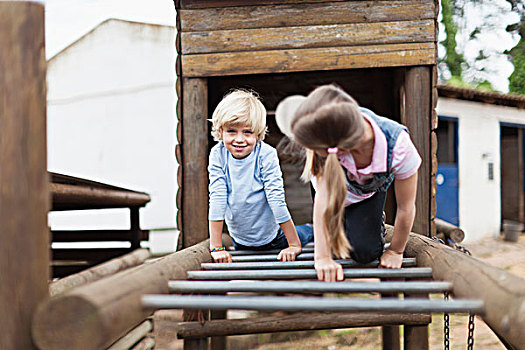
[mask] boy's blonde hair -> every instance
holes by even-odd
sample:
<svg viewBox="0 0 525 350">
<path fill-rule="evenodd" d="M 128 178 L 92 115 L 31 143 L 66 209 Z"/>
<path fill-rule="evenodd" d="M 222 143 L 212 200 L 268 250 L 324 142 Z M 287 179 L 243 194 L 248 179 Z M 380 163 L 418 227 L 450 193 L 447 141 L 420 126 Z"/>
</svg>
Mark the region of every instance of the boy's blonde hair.
<svg viewBox="0 0 525 350">
<path fill-rule="evenodd" d="M 267 132 L 266 121 L 266 110 L 256 93 L 241 89 L 236 89 L 225 96 L 219 103 L 213 113 L 211 121 L 212 123 L 212 129 L 211 133 L 215 141 L 223 140 L 221 130 L 224 127 L 238 125 L 245 125 L 251 128 L 259 141 L 263 140 Z"/>
</svg>

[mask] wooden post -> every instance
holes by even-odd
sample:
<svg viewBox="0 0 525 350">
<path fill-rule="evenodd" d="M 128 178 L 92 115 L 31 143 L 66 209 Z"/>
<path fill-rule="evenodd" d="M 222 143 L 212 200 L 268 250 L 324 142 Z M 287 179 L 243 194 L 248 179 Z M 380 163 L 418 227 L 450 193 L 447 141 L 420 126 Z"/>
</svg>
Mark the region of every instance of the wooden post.
<svg viewBox="0 0 525 350">
<path fill-rule="evenodd" d="M 424 325 L 404 325 L 404 350 L 429 350 L 429 329 L 428 324 Z M 416 295 L 405 293 L 404 299 L 413 298 L 428 298 L 428 294 L 422 294 Z M 431 319 L 431 315 L 429 314 L 429 318 Z"/>
<path fill-rule="evenodd" d="M 0 232 L 0 269 L 1 273 L 0 306 L 2 313 L 0 320 L 0 349 L 34 349 L 31 338 L 31 320 L 38 303 L 47 296 L 47 281 L 49 277 L 49 231 L 47 227 L 47 214 L 49 207 L 48 182 L 46 167 L 46 65 L 44 43 L 44 7 L 41 3 L 26 1 L 0 1 L 0 221 L 2 225 Z"/>
<path fill-rule="evenodd" d="M 431 114 L 430 108 L 431 102 L 431 78 L 432 66 L 416 66 L 406 68 L 404 88 L 403 91 L 404 106 L 401 118 L 402 123 L 406 125 L 410 131 L 411 138 L 419 153 L 423 161 L 418 172 L 418 182 L 416 204 L 416 216 L 413 228 L 413 231 L 427 236 L 430 235 L 430 210 L 431 190 L 430 176 L 431 170 L 430 134 Z"/>
<path fill-rule="evenodd" d="M 382 331 L 382 350 L 401 350 L 400 341 L 400 335 L 399 326 L 395 325 L 384 325 L 381 327 Z M 398 297 L 398 293 L 382 293 L 380 297 Z M 381 279 L 381 281 L 386 281 L 389 279 Z"/>
<path fill-rule="evenodd" d="M 131 240 L 131 249 L 136 249 L 140 248 L 140 242 L 141 234 L 140 236 L 139 212 L 139 207 L 135 206 L 134 207 L 130 207 L 130 230 L 132 235 Z"/>
<path fill-rule="evenodd" d="M 192 79 L 184 78 L 182 88 L 183 100 L 182 131 L 182 165 L 183 169 L 182 190 L 182 212 L 182 225 L 183 247 L 189 247 L 208 238 L 207 214 L 208 210 L 208 186 L 207 169 L 208 147 L 208 108 L 207 79 Z"/>
<path fill-rule="evenodd" d="M 210 340 L 210 350 L 225 350 L 227 347 L 227 340 L 225 336 L 213 336 Z M 227 318 L 227 311 L 225 310 L 211 310 L 210 313 L 210 319 L 213 320 L 226 320 Z"/>
<path fill-rule="evenodd" d="M 458 243 L 462 242 L 465 236 L 464 231 L 458 227 L 451 224 L 441 219 L 437 218 L 433 221 L 435 221 L 437 232 L 439 234 L 443 234 L 444 238 L 451 239 L 454 243 Z"/>
</svg>

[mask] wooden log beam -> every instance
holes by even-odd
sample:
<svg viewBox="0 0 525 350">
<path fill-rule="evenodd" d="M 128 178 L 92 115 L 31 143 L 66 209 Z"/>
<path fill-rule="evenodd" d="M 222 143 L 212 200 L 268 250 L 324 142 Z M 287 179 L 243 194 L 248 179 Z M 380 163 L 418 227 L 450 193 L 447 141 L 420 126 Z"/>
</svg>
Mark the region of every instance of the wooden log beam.
<svg viewBox="0 0 525 350">
<path fill-rule="evenodd" d="M 75 287 L 78 287 L 85 284 L 93 282 L 102 278 L 144 263 L 151 255 L 150 251 L 146 249 L 138 249 L 130 253 L 78 273 L 58 280 L 49 285 L 49 292 L 51 296 L 55 296 L 65 292 Z"/>
<path fill-rule="evenodd" d="M 416 257 L 419 266 L 431 267 L 433 271 L 433 277 L 437 280 L 449 281 L 453 283 L 453 296 L 460 298 L 468 298 L 484 300 L 485 312 L 483 319 L 500 338 L 517 349 L 522 349 L 525 342 L 525 332 L 521 331 L 525 328 L 525 279 L 518 277 L 503 270 L 486 264 L 470 256 L 418 234 L 410 234 L 405 253 L 408 257 Z M 387 240 L 390 240 L 393 230 L 392 226 L 387 226 Z"/>
<path fill-rule="evenodd" d="M 210 241 L 206 240 L 196 245 L 159 259 L 151 263 L 139 266 L 70 290 L 62 294 L 47 300 L 40 304 L 33 320 L 33 338 L 37 346 L 42 350 L 51 349 L 95 349 L 106 348 L 147 317 L 151 312 L 143 309 L 140 301 L 141 295 L 149 293 L 168 293 L 168 280 L 186 279 L 186 274 L 188 270 L 200 268 L 200 263 L 212 259 L 208 250 Z M 224 244 L 231 245 L 231 241 L 228 236 L 223 236 Z"/>
<path fill-rule="evenodd" d="M 379 326 L 384 324 L 391 325 L 409 324 L 413 325 L 426 324 L 432 321 L 429 314 L 418 313 L 406 314 L 407 313 L 392 314 L 376 312 L 367 312 L 351 314 L 327 312 L 321 313 L 296 313 L 291 315 L 279 316 L 271 316 L 243 319 L 221 320 L 211 320 L 202 325 L 198 322 L 182 322 L 177 325 L 177 334 L 178 338 L 196 338 L 210 336 L 224 336 L 291 331 L 318 330 L 324 329 Z"/>
<path fill-rule="evenodd" d="M 0 232 L 0 269 L 1 273 L 0 306 L 2 313 L 0 320 L 0 349 L 35 349 L 31 337 L 31 320 L 36 307 L 47 295 L 47 281 L 49 277 L 49 263 L 47 214 L 49 206 L 48 179 L 46 169 L 46 69 L 44 37 L 44 7 L 42 3 L 34 1 L 0 1 L 0 221 L 2 225 Z"/>
<path fill-rule="evenodd" d="M 82 186 L 58 183 L 49 184 L 52 195 L 53 203 L 53 210 L 95 209 L 102 208 L 116 208 L 137 206 L 142 207 L 151 200 L 149 194 L 122 189 L 117 190 L 113 189 L 101 188 L 90 186 Z"/>
<path fill-rule="evenodd" d="M 445 236 L 445 238 L 451 239 L 455 243 L 459 243 L 463 241 L 464 240 L 465 234 L 463 230 L 458 227 L 443 220 L 438 218 L 435 218 L 435 222 L 438 234 L 441 233 Z"/>
</svg>

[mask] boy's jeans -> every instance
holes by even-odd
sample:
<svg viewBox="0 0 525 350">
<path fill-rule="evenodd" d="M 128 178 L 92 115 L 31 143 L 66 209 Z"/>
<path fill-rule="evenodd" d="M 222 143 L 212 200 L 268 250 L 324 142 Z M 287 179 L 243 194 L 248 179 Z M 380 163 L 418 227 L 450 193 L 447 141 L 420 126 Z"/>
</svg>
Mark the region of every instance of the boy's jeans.
<svg viewBox="0 0 525 350">
<path fill-rule="evenodd" d="M 274 240 L 264 245 L 260 246 L 247 246 L 237 243 L 232 239 L 234 246 L 236 250 L 270 250 L 283 249 L 288 247 L 288 243 L 285 235 L 281 228 L 279 229 L 277 235 Z M 305 224 L 303 225 L 296 225 L 295 227 L 298 235 L 301 242 L 301 246 L 304 247 L 308 243 L 313 242 L 313 228 L 311 224 Z"/>
</svg>

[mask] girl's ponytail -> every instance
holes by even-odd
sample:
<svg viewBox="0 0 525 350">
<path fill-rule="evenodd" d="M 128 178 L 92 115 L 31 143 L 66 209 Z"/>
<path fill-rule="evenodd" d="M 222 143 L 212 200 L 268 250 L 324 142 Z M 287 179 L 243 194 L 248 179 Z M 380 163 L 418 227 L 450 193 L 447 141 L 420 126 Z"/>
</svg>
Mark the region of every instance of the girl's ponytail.
<svg viewBox="0 0 525 350">
<path fill-rule="evenodd" d="M 349 251 L 351 247 L 344 230 L 343 222 L 345 206 L 344 205 L 346 197 L 346 184 L 344 172 L 339 162 L 336 154 L 328 154 L 324 166 L 323 177 L 327 188 L 327 192 L 331 194 L 328 198 L 327 206 L 324 215 L 325 228 L 327 233 L 328 243 L 332 248 L 332 252 L 337 256 L 343 258 L 349 257 Z"/>
<path fill-rule="evenodd" d="M 304 101 L 298 107 L 291 122 L 291 130 L 294 140 L 306 148 L 306 157 L 304 170 L 300 178 L 308 182 L 311 176 L 323 176 L 329 196 L 328 201 L 323 217 L 328 242 L 333 254 L 343 258 L 348 257 L 351 246 L 346 236 L 343 224 L 346 194 L 346 179 L 344 171 L 337 158 L 337 149 L 334 154 L 328 150 L 336 147 L 350 149 L 357 144 L 362 137 L 365 130 L 365 122 L 358 105 L 356 101 L 339 87 L 332 85 L 324 85 L 312 91 Z M 314 151 L 325 151 L 329 154 L 324 158 Z"/>
</svg>

